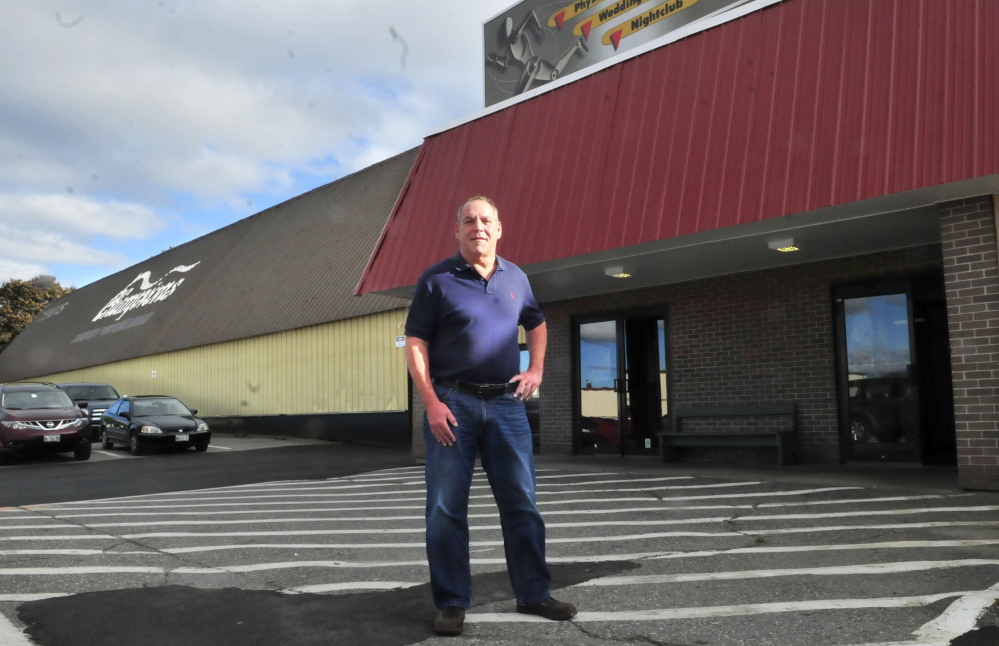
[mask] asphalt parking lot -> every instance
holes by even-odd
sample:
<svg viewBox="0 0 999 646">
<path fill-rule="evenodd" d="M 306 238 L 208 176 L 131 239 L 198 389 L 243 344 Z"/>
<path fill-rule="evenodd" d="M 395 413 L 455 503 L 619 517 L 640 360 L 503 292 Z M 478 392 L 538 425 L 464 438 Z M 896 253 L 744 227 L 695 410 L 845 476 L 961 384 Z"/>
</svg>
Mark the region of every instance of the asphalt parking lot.
<svg viewBox="0 0 999 646">
<path fill-rule="evenodd" d="M 141 459 L 148 456 L 161 455 L 172 452 L 165 449 L 149 449 L 147 455 L 133 456 L 125 445 L 116 445 L 111 451 L 101 448 L 100 441 L 94 441 L 90 460 L 81 462 L 75 461 L 72 453 L 58 453 L 30 455 L 19 459 L 13 465 L 4 465 L 1 469 L 20 468 L 33 468 L 45 464 L 73 464 L 84 465 L 88 462 L 96 462 L 126 459 Z M 293 446 L 312 446 L 330 444 L 326 441 L 309 439 L 272 436 L 255 436 L 214 433 L 208 452 L 218 453 L 224 452 L 269 449 Z M 193 449 L 188 448 L 181 453 L 194 453 Z"/>
<path fill-rule="evenodd" d="M 78 496 L 60 503 L 38 498 L 0 511 L 0 643 L 5 645 L 80 646 L 93 643 L 210 645 L 367 644 L 390 646 L 421 643 L 518 644 L 665 644 L 681 646 L 995 646 L 999 629 L 999 495 L 961 492 L 944 481 L 913 489 L 792 470 L 775 473 L 688 467 L 668 470 L 650 462 L 539 460 L 539 501 L 548 525 L 548 557 L 555 575 L 556 596 L 574 602 L 581 612 L 572 622 L 554 623 L 513 613 L 495 505 L 483 476 L 477 473 L 471 509 L 473 571 L 476 600 L 461 638 L 434 636 L 422 539 L 423 471 L 407 455 L 345 445 L 282 440 L 220 437 L 218 453 L 112 457 L 83 469 L 74 463 L 22 465 L 15 480 L 33 473 L 92 472 L 121 488 L 143 470 L 158 473 L 145 491 L 125 496 Z M 213 486 L 189 486 L 188 469 L 218 477 Z M 268 464 L 287 462 L 308 469 L 297 477 Z"/>
</svg>

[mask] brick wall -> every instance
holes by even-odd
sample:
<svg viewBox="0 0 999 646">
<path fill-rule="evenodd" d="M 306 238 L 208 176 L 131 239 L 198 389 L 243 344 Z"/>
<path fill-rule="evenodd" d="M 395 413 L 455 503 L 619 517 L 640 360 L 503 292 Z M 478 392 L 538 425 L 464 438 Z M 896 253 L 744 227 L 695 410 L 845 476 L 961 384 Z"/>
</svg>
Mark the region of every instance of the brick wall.
<svg viewBox="0 0 999 646">
<path fill-rule="evenodd" d="M 997 262 L 995 208 L 992 195 L 941 204 L 941 230 L 955 401 L 955 415 L 960 486 L 972 489 L 999 489 L 999 362 L 999 268 Z"/>
<path fill-rule="evenodd" d="M 542 305 L 549 325 L 549 348 L 546 362 L 541 410 L 541 453 L 569 455 L 573 450 L 573 378 L 572 315 L 664 304 L 668 306 L 668 351 L 672 405 L 720 403 L 725 404 L 783 401 L 798 401 L 800 449 L 805 462 L 839 462 L 838 415 L 836 393 L 834 326 L 831 288 L 834 284 L 867 278 L 908 274 L 942 266 L 940 245 L 915 248 L 611 294 Z"/>
</svg>

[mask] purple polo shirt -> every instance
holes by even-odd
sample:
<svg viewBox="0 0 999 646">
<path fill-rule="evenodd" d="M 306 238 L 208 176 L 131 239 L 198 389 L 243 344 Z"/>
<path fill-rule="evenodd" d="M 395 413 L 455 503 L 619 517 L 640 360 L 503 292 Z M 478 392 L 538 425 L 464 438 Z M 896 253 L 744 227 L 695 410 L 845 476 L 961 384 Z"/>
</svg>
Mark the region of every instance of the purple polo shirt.
<svg viewBox="0 0 999 646">
<path fill-rule="evenodd" d="M 534 297 L 526 274 L 515 265 L 497 256 L 495 273 L 488 282 L 459 253 L 426 269 L 417 284 L 405 327 L 405 335 L 422 339 L 428 343 L 430 374 L 434 379 L 455 379 L 475 383 L 505 383 L 520 372 L 518 325 L 523 325 L 526 330 L 532 330 L 543 323 L 545 319 Z"/>
</svg>

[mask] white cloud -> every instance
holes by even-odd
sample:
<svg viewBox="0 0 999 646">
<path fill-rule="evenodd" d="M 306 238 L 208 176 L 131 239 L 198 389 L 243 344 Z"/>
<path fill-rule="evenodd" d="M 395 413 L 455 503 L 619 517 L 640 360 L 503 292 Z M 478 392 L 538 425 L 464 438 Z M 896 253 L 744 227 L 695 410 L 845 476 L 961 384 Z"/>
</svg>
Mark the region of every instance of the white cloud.
<svg viewBox="0 0 999 646">
<path fill-rule="evenodd" d="M 14 226 L 0 222 L 0 257 L 6 261 L 33 267 L 40 263 L 47 265 L 53 263 L 72 263 L 84 265 L 100 265 L 109 266 L 120 265 L 125 257 L 120 254 L 97 250 L 75 240 L 64 232 L 50 232 Z"/>
<path fill-rule="evenodd" d="M 23 238 L 52 239 L 106 236 L 118 240 L 147 238 L 165 227 L 165 223 L 146 207 L 139 204 L 121 202 L 113 200 L 101 203 L 92 198 L 50 194 L 32 194 L 28 195 L 0 195 L 0 226 L 7 229 L 7 235 L 15 235 Z"/>
<path fill-rule="evenodd" d="M 9 279 L 26 280 L 46 273 L 45 269 L 42 265 L 31 263 L 22 263 L 4 258 L 0 258 L 0 275 L 5 280 Z"/>
<path fill-rule="evenodd" d="M 52 243 L 45 258 L 84 244 L 93 231 L 115 231 L 119 239 L 174 235 L 157 249 L 180 243 L 174 232 L 210 230 L 419 144 L 426 131 L 482 108 L 481 23 L 512 4 L 511 0 L 443 0 L 432 3 L 390 0 L 356 3 L 301 0 L 253 4 L 231 0 L 163 0 L 154 4 L 93 0 L 5 0 L 0 3 L 0 78 L 0 227 L 33 234 L 33 249 Z M 15 257 L 12 243 L 0 244 L 0 280 Z M 400 68 L 401 46 L 389 33 L 391 26 L 408 44 L 405 71 Z M 89 262 L 107 256 L 90 249 Z"/>
<path fill-rule="evenodd" d="M 53 266 L 103 267 L 110 271 L 122 268 L 132 264 L 126 254 L 103 250 L 94 245 L 98 240 L 107 239 L 113 242 L 131 241 L 149 238 L 164 228 L 166 224 L 145 206 L 113 200 L 102 203 L 88 197 L 58 194 L 0 195 L 0 282 L 10 278 L 26 279 L 39 274 L 54 274 Z M 56 276 L 65 285 L 77 283 L 76 277 Z"/>
</svg>

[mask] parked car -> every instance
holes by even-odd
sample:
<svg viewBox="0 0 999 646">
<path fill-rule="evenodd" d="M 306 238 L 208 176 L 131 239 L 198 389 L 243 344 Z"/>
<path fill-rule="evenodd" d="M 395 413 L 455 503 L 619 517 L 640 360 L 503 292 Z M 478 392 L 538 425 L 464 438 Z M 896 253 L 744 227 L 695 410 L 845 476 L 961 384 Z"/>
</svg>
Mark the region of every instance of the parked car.
<svg viewBox="0 0 999 646">
<path fill-rule="evenodd" d="M 110 449 L 117 443 L 127 445 L 133 455 L 141 455 L 149 447 L 174 448 L 186 448 L 192 446 L 199 452 L 206 451 L 212 438 L 207 424 L 196 416 L 197 410 L 191 410 L 175 397 L 155 395 L 151 396 L 125 396 L 113 403 L 103 414 L 101 420 L 101 441 L 103 449 Z"/>
<path fill-rule="evenodd" d="M 0 463 L 7 463 L 19 455 L 30 451 L 73 452 L 76 460 L 87 460 L 91 457 L 90 418 L 83 412 L 84 402 L 77 404 L 64 392 L 53 384 L 41 382 L 0 383 Z"/>
<path fill-rule="evenodd" d="M 65 383 L 56 385 L 70 396 L 76 402 L 85 402 L 87 406 L 84 410 L 91 420 L 92 439 L 100 440 L 100 424 L 101 416 L 108 407 L 121 396 L 111 385 L 102 383 Z"/>
<path fill-rule="evenodd" d="M 872 437 L 882 443 L 897 442 L 901 440 L 911 441 L 915 439 L 917 428 L 917 401 L 912 382 L 905 375 L 889 375 L 884 377 L 865 379 L 857 379 L 850 382 L 850 419 L 852 440 L 854 444 L 862 444 L 868 442 Z"/>
</svg>

